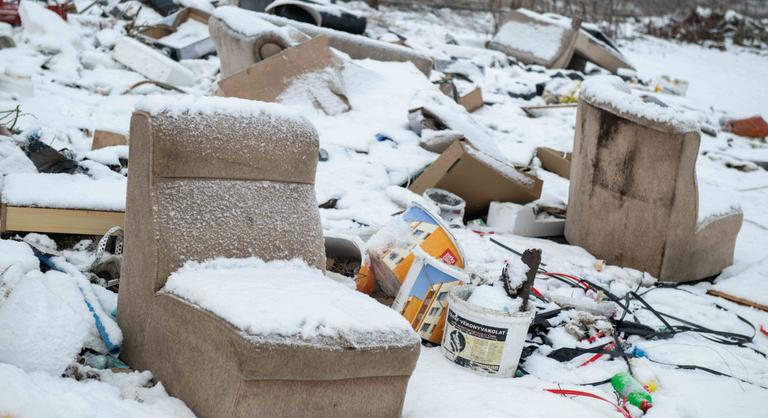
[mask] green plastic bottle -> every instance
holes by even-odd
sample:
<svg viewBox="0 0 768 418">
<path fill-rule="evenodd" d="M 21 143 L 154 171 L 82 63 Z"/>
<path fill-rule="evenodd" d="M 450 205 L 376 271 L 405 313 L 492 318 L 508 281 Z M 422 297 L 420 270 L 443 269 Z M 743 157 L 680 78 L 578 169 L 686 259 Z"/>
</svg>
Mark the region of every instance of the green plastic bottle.
<svg viewBox="0 0 768 418">
<path fill-rule="evenodd" d="M 645 412 L 652 407 L 652 397 L 634 377 L 629 372 L 623 372 L 615 374 L 611 379 L 612 388 L 628 403 L 639 408 L 644 412 Z"/>
</svg>

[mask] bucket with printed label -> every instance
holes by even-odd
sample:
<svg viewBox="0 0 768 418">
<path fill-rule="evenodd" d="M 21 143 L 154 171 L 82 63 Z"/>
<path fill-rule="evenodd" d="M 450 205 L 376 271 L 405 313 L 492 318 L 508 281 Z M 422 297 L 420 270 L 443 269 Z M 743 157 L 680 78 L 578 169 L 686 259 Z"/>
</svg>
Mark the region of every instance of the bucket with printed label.
<svg viewBox="0 0 768 418">
<path fill-rule="evenodd" d="M 461 366 L 471 369 L 477 373 L 505 377 L 514 377 L 529 328 L 535 315 L 535 309 L 531 304 L 525 313 L 517 311 L 509 313 L 490 309 L 466 302 L 476 287 L 467 285 L 453 287 L 448 296 L 448 309 L 441 347 L 442 352 L 448 359 Z"/>
</svg>

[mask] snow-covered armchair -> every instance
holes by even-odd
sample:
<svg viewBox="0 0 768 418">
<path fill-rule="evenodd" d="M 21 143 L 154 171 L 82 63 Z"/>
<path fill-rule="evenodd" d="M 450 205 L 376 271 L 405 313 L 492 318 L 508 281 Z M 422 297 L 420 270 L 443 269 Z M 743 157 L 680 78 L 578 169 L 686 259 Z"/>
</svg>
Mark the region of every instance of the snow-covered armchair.
<svg viewBox="0 0 768 418">
<path fill-rule="evenodd" d="M 696 163 L 700 142 L 698 121 L 690 114 L 662 103 L 632 95 L 627 85 L 615 76 L 601 76 L 586 81 L 581 89 L 572 159 L 571 178 L 565 236 L 570 243 L 581 246 L 594 255 L 611 263 L 646 271 L 663 281 L 684 282 L 713 276 L 732 263 L 736 237 L 741 227 L 743 215 L 738 208 L 727 205 L 717 211 L 706 211 L 700 201 L 696 173 Z"/>
<path fill-rule="evenodd" d="M 324 36 L 328 38 L 330 46 L 348 55 L 353 59 L 371 59 L 381 61 L 410 62 L 426 75 L 430 74 L 433 63 L 432 59 L 427 55 L 409 48 L 372 39 L 362 36 L 334 30 L 263 13 L 259 13 L 231 6 L 222 6 L 215 10 L 209 22 L 209 29 L 221 60 L 221 79 L 245 69 L 251 64 L 290 46 L 315 37 Z"/>
<path fill-rule="evenodd" d="M 140 101 L 132 118 L 124 258 L 118 305 L 118 321 L 125 335 L 122 357 L 134 369 L 148 369 L 174 395 L 184 400 L 201 417 L 302 416 L 400 416 L 407 382 L 417 360 L 420 341 L 407 322 L 389 308 L 324 276 L 324 245 L 314 186 L 319 143 L 315 129 L 305 118 L 278 105 L 232 98 L 178 96 Z"/>
</svg>

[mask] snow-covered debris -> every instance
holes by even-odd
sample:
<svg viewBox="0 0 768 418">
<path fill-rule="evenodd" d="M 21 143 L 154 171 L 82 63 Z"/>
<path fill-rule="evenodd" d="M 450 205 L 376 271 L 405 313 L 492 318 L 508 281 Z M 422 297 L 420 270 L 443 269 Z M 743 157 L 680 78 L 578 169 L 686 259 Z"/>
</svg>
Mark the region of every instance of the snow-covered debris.
<svg viewBox="0 0 768 418">
<path fill-rule="evenodd" d="M 49 208 L 82 209 L 114 211 L 124 211 L 127 182 L 126 178 L 102 178 L 98 180 L 93 179 L 83 174 L 66 174 L 31 173 L 27 174 L 11 174 L 6 176 L 2 193 L 2 203 L 14 206 L 29 206 Z"/>
<path fill-rule="evenodd" d="M 170 397 L 161 384 L 151 385 L 151 372 L 114 373 L 109 371 L 96 371 L 100 380 L 91 380 L 80 382 L 70 378 L 64 378 L 41 372 L 26 373 L 21 369 L 9 364 L 0 363 L 0 379 L 3 383 L 3 389 L 0 393 L 0 415 L 15 417 L 36 417 L 59 418 L 75 417 L 116 418 L 191 418 L 195 416 L 180 400 Z"/>
<path fill-rule="evenodd" d="M 79 306 L 72 306 L 73 302 L 85 308 L 78 290 L 74 289 L 79 301 L 72 301 L 71 288 L 59 286 L 53 281 L 60 281 L 64 284 L 70 283 L 70 279 L 61 273 L 53 272 L 46 275 L 37 272 L 24 278 L 0 307 L 0 327 L 3 331 L 0 335 L 0 362 L 12 364 L 26 371 L 45 371 L 53 375 L 61 374 L 81 350 L 88 335 L 90 323 L 86 310 L 85 316 Z"/>
<path fill-rule="evenodd" d="M 182 268 L 171 274 L 164 288 L 165 292 L 175 295 L 219 316 L 241 330 L 250 338 L 268 342 L 288 342 L 296 344 L 326 345 L 324 341 L 337 347 L 339 341 L 354 347 L 380 346 L 384 345 L 399 346 L 413 344 L 418 338 L 404 319 L 395 312 L 364 295 L 324 276 L 321 271 L 311 268 L 299 260 L 286 261 L 278 260 L 266 262 L 256 258 L 242 259 L 217 259 L 205 262 L 187 262 Z"/>
<path fill-rule="evenodd" d="M 116 44 L 112 55 L 114 59 L 129 68 L 147 77 L 152 80 L 170 84 L 174 86 L 190 86 L 195 84 L 197 78 L 194 73 L 182 65 L 174 61 L 157 50 L 131 38 L 126 38 L 122 39 Z"/>
</svg>

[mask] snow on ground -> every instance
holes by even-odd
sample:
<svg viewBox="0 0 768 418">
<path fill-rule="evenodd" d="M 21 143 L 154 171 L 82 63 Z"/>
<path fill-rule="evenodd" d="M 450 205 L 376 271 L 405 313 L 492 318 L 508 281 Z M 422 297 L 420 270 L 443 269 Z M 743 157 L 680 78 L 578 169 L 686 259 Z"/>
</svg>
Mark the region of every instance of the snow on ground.
<svg viewBox="0 0 768 418">
<path fill-rule="evenodd" d="M 127 90 L 144 77 L 116 63 L 110 49 L 125 33 L 124 24 L 90 15 L 70 15 L 69 24 L 29 25 L 11 32 L 19 47 L 0 50 L 0 111 L 21 105 L 20 138 L 35 135 L 56 149 L 70 148 L 93 177 L 93 188 L 110 209 L 123 207 L 111 194 L 98 192 L 103 184 L 125 183 L 123 177 L 106 167 L 125 157 L 125 148 L 90 153 L 91 133 L 98 128 L 126 133 L 134 105 L 146 95 L 175 95 L 151 84 Z M 368 235 L 402 208 L 398 186 L 406 184 L 438 155 L 420 149 L 418 136 L 408 129 L 407 110 L 416 91 L 435 87 L 412 64 L 358 61 L 346 64 L 341 76 L 352 110 L 330 117 L 291 96 L 282 103 L 300 112 L 314 124 L 330 160 L 319 163 L 316 190 L 319 203 L 337 198 L 336 208 L 320 210 L 325 229 Z M 454 54 L 469 56 L 462 67 L 472 73 L 490 104 L 472 114 L 507 160 L 522 166 L 531 165 L 537 146 L 571 150 L 575 121 L 574 109 L 552 110 L 532 120 L 520 106 L 544 103 L 540 97 L 528 101 L 510 96 L 530 91 L 536 83 L 548 80 L 559 72 L 510 66 L 499 52 L 475 49 L 490 39 L 491 16 L 439 10 L 428 12 L 370 9 L 356 2 L 350 6 L 370 17 L 369 34 L 386 37 L 387 28 L 407 38 L 407 44 L 442 59 Z M 549 394 L 547 388 L 581 389 L 616 401 L 610 385 L 586 386 L 582 383 L 601 381 L 626 368 L 624 361 L 601 359 L 585 367 L 576 367 L 584 357 L 562 363 L 547 357 L 544 348 L 528 357 L 523 366 L 531 375 L 513 380 L 479 376 L 444 359 L 439 348 L 424 347 L 406 395 L 404 416 L 613 417 L 620 414 L 600 401 Z M 768 360 L 749 348 L 717 344 L 690 332 L 661 341 L 631 341 L 648 353 L 659 386 L 648 418 L 737 416 L 749 418 L 765 417 L 765 390 L 755 385 L 768 386 Z M 720 51 L 635 35 L 619 43 L 643 80 L 665 75 L 690 81 L 687 98 L 658 94 L 657 98 L 693 112 L 701 123 L 714 127 L 723 115 L 768 117 L 768 57 L 738 48 Z M 152 386 L 149 372 L 126 374 L 80 366 L 100 378 L 79 381 L 32 369 L 62 367 L 68 359 L 55 357 L 20 361 L 26 369 L 0 362 L 0 416 L 192 416 L 182 402 L 169 396 L 160 384 Z M 768 235 L 768 174 L 762 167 L 746 173 L 725 165 L 767 150 L 765 143 L 721 132 L 715 137 L 703 135 L 697 166 L 702 212 L 715 212 L 738 201 L 746 218 L 736 245 L 735 263 L 718 278 L 717 287 L 752 296 L 752 287 L 766 286 L 765 245 Z M 12 314 L 37 302 L 38 310 L 69 315 L 73 322 L 71 335 L 58 334 L 57 342 L 67 357 L 85 340 L 96 347 L 100 342 L 92 322 L 85 324 L 81 305 L 71 309 L 54 305 L 66 292 L 52 280 L 42 281 L 31 247 L 18 241 L 0 240 L 0 308 Z M 757 327 L 768 324 L 768 314 L 706 295 L 709 282 L 673 289 L 656 289 L 646 294 L 647 300 L 664 312 L 720 330 L 752 335 L 752 329 L 737 318 L 736 313 Z M 518 250 L 538 246 L 549 269 L 577 274 L 596 281 L 620 296 L 639 287 L 645 290 L 653 281 L 641 272 L 610 266 L 598 273 L 594 268 L 595 259 L 581 248 L 535 239 L 499 235 L 495 238 Z M 52 199 L 97 207 L 85 183 L 81 198 L 59 192 L 36 197 L 23 188 L 31 169 L 19 155 L 14 141 L 0 136 L 0 173 L 21 176 L 10 180 L 10 198 L 19 197 L 19 202 L 55 205 Z M 469 230 L 454 231 L 465 253 L 468 271 L 486 277 L 497 277 L 505 260 L 515 256 Z M 198 77 L 188 92 L 204 96 L 213 93 L 218 58 L 181 62 Z M 567 202 L 568 181 L 535 168 L 545 182 L 541 202 L 561 206 Z M 72 249 L 63 251 L 61 264 L 75 278 L 78 264 L 90 265 L 93 253 Z M 555 348 L 584 344 L 556 327 L 548 334 Z M 701 365 L 742 380 L 676 368 L 658 363 Z M 751 348 L 768 352 L 768 338 L 758 332 Z M 648 311 L 638 310 L 635 315 L 645 323 L 662 326 Z M 539 280 L 535 286 L 553 294 L 567 289 Z M 160 17 L 145 7 L 137 22 L 146 24 Z M 33 301 L 13 301 L 26 293 L 42 294 L 46 287 L 53 290 Z M 107 312 L 114 302 L 103 294 L 96 294 Z M 40 356 L 50 352 L 51 345 L 40 347 Z M 39 8 L 27 7 L 25 13 L 40 14 Z M 14 299 L 8 297 L 30 278 Z M 27 323 L 44 327 L 32 317 Z M 486 67 L 483 72 L 468 61 Z"/>
</svg>

